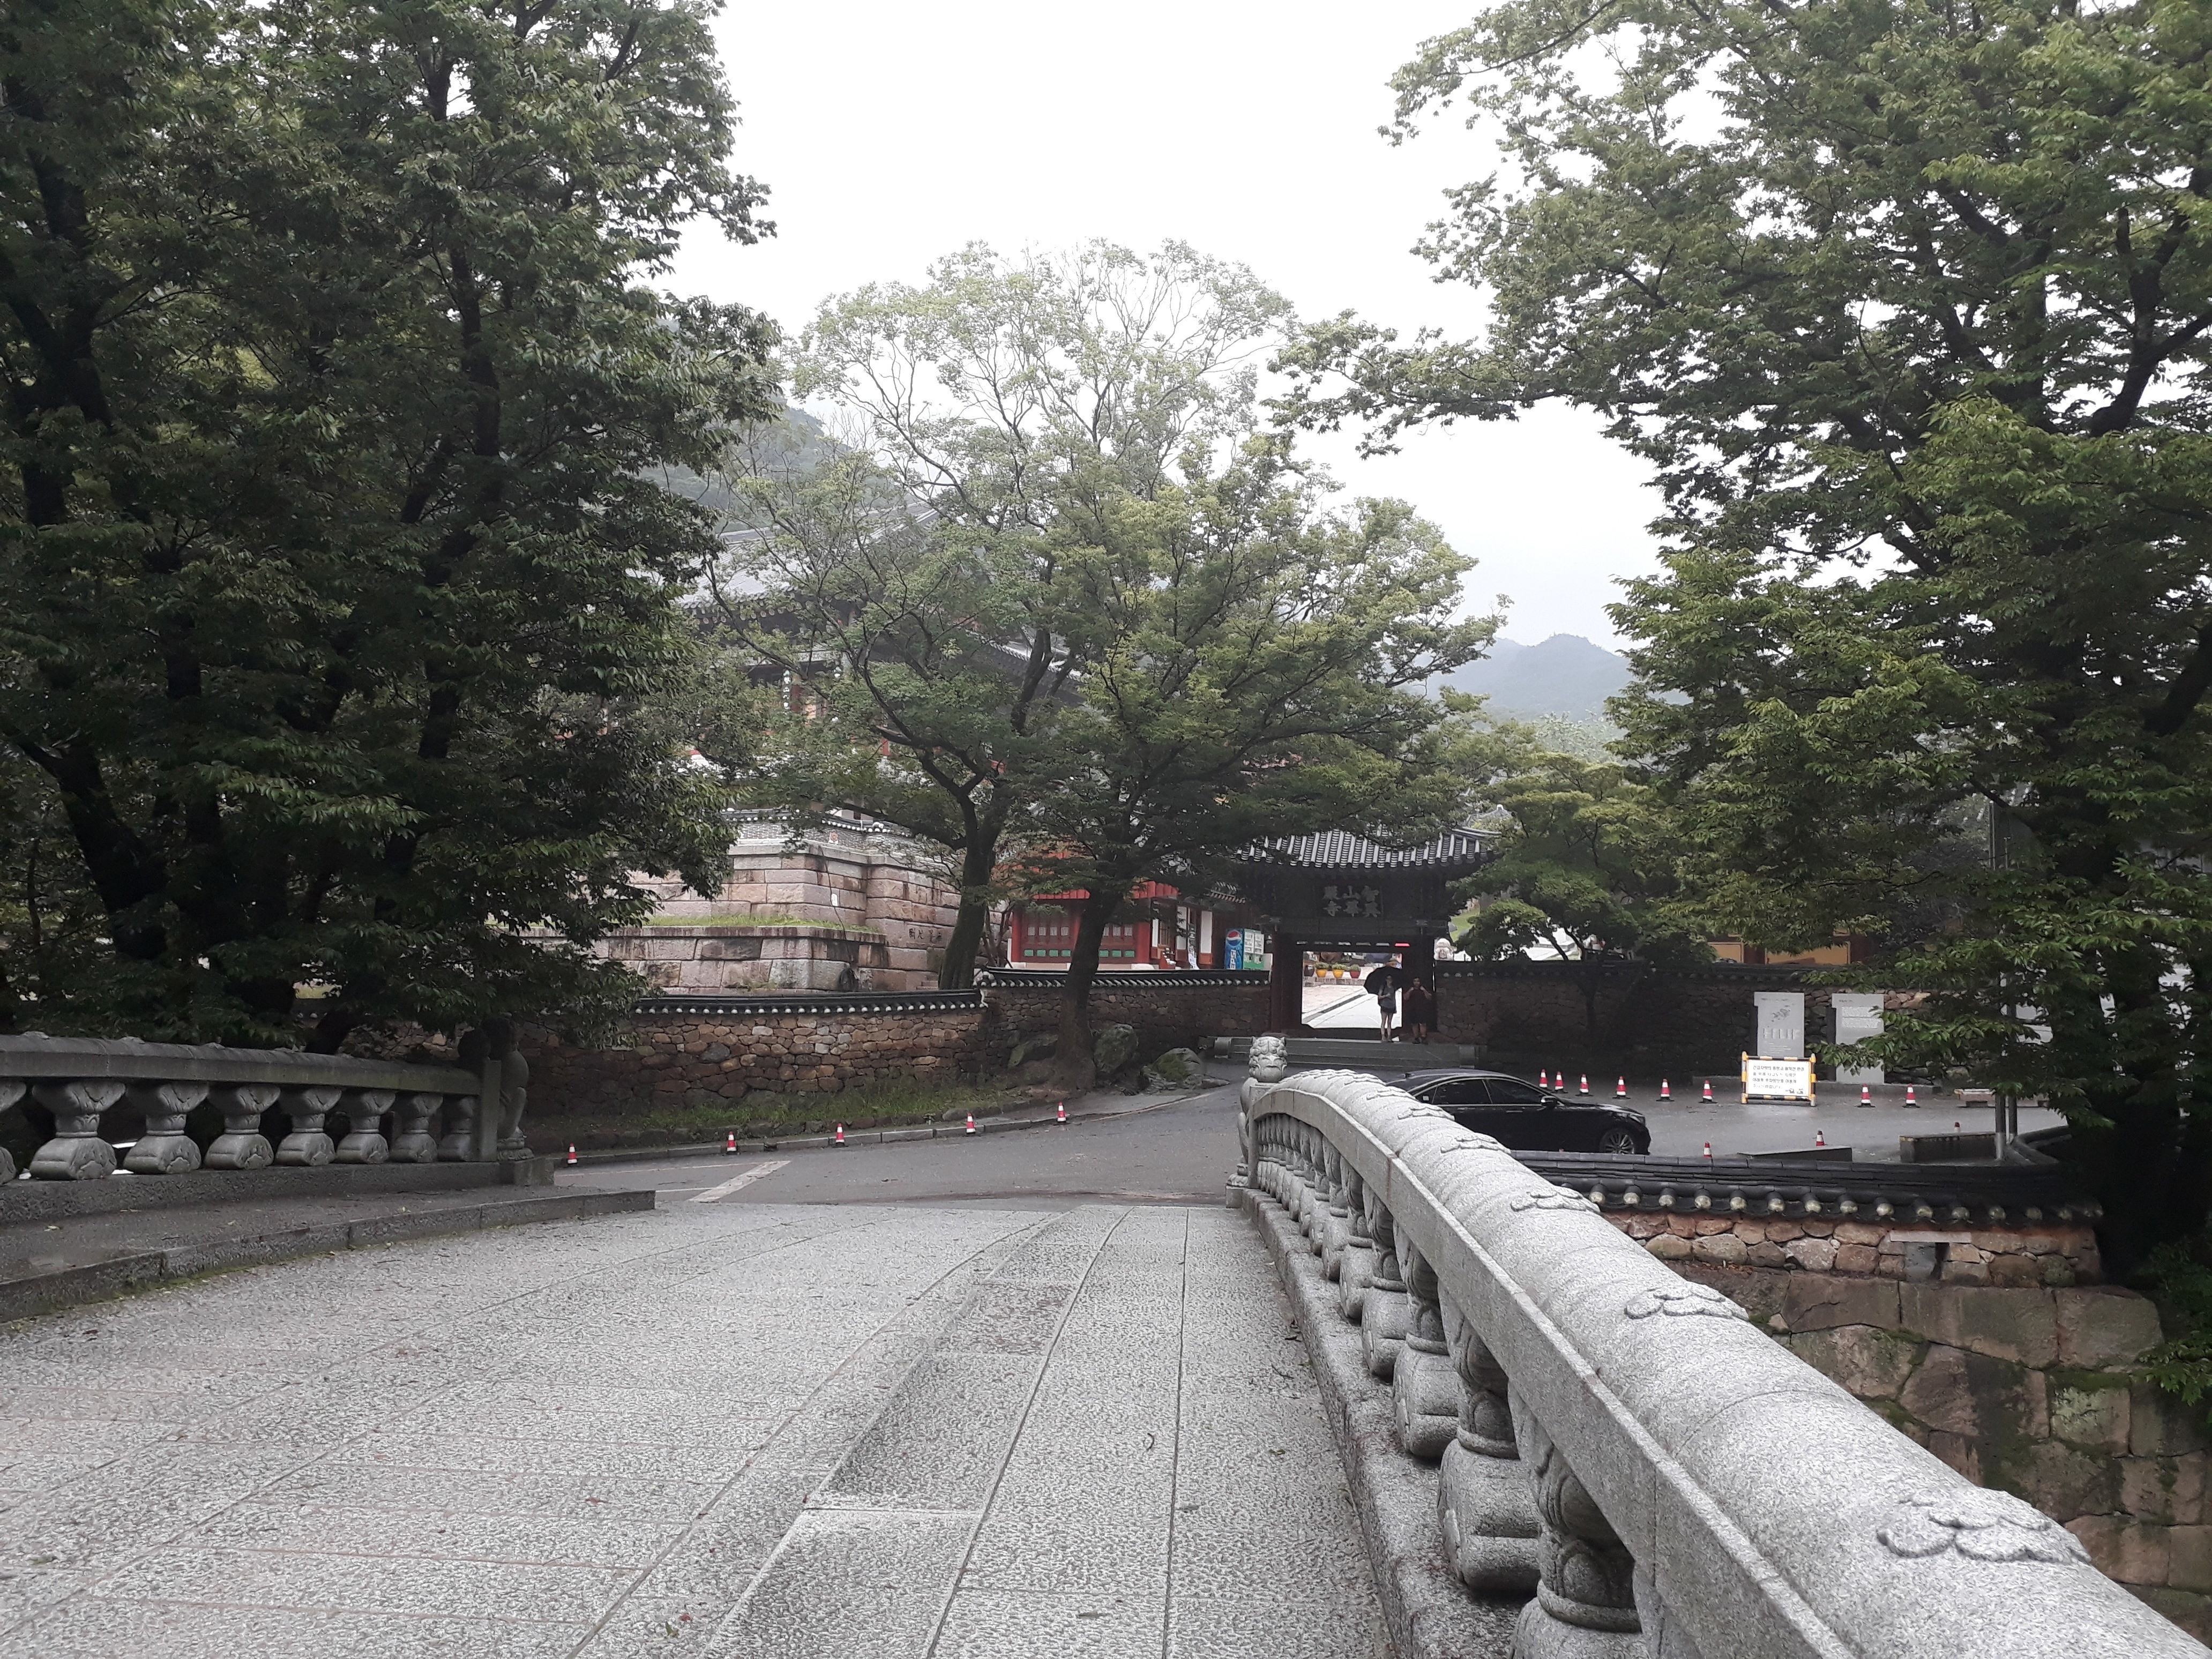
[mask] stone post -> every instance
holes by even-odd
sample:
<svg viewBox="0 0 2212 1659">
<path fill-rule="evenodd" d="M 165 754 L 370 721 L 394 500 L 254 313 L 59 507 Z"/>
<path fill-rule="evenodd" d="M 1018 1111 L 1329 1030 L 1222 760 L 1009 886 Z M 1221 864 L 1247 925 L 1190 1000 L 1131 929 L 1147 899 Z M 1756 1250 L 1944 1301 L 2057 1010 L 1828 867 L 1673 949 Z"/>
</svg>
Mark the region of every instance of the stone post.
<svg viewBox="0 0 2212 1659">
<path fill-rule="evenodd" d="M 125 1158 L 123 1167 L 137 1175 L 184 1174 L 202 1166 L 200 1148 L 184 1130 L 188 1114 L 208 1097 L 210 1085 L 201 1081 L 131 1082 L 125 1086 L 125 1098 L 143 1113 L 145 1125 L 139 1139 Z"/>
<path fill-rule="evenodd" d="M 292 1128 L 276 1149 L 275 1162 L 283 1166 L 318 1167 L 332 1162 L 336 1148 L 323 1127 L 326 1115 L 340 1102 L 345 1092 L 342 1085 L 314 1085 L 284 1088 L 280 1103 L 290 1115 Z"/>
<path fill-rule="evenodd" d="M 500 1158 L 526 1158 L 530 1154 L 526 1135 L 520 1127 L 526 1103 L 530 1067 L 521 1050 L 516 1029 L 510 1027 L 509 1043 L 502 1060 L 501 1103 L 495 1152 Z"/>
<path fill-rule="evenodd" d="M 1473 1590 L 1526 1597 L 1534 1592 L 1539 1578 L 1539 1524 L 1528 1479 L 1520 1463 L 1504 1372 L 1470 1322 L 1447 1302 L 1446 1326 L 1458 1383 L 1458 1419 L 1452 1442 L 1444 1448 L 1440 1466 L 1439 1513 L 1448 1557 L 1461 1580 Z"/>
<path fill-rule="evenodd" d="M 396 1097 L 395 1091 L 379 1090 L 348 1090 L 344 1104 L 349 1130 L 335 1148 L 334 1161 L 345 1164 L 374 1164 L 386 1162 L 392 1148 L 380 1128 L 383 1114 L 392 1109 Z"/>
<path fill-rule="evenodd" d="M 476 1154 L 480 1097 L 474 1096 L 440 1097 L 444 1106 L 444 1134 L 435 1143 L 435 1161 L 473 1161 Z"/>
<path fill-rule="evenodd" d="M 1409 1239 L 1400 1241 L 1400 1252 L 1410 1309 L 1408 1325 L 1393 1375 L 1393 1407 L 1401 1448 L 1410 1455 L 1430 1462 L 1437 1460 L 1455 1437 L 1458 1422 L 1458 1378 L 1449 1357 L 1435 1271 Z"/>
<path fill-rule="evenodd" d="M 72 1180 L 105 1179 L 118 1167 L 114 1148 L 99 1135 L 99 1122 L 105 1111 L 124 1095 L 125 1085 L 121 1080 L 95 1079 L 35 1082 L 30 1090 L 34 1098 L 55 1115 L 55 1134 L 35 1151 L 30 1167 L 31 1175 L 40 1179 Z"/>
<path fill-rule="evenodd" d="M 1361 1343 L 1364 1361 L 1370 1375 L 1381 1379 L 1392 1380 L 1404 1337 L 1411 1323 L 1411 1306 L 1401 1271 L 1395 1220 L 1371 1188 L 1367 1194 L 1370 1233 L 1375 1242 L 1376 1258 L 1371 1283 L 1362 1299 Z"/>
<path fill-rule="evenodd" d="M 1325 1212 L 1314 1234 L 1315 1252 L 1321 1257 L 1324 1279 L 1334 1280 L 1341 1266 L 1343 1248 L 1349 1238 L 1347 1164 L 1333 1145 L 1326 1152 L 1327 1185 Z"/>
<path fill-rule="evenodd" d="M 1635 1601 L 1634 1562 L 1610 1525 L 1524 1401 L 1513 1396 L 1510 1409 L 1522 1462 L 1528 1474 L 1540 1532 L 1537 1594 L 1522 1609 L 1511 1650 L 1512 1659 L 1647 1659 Z"/>
<path fill-rule="evenodd" d="M 1367 1213 L 1365 1184 L 1356 1170 L 1348 1170 L 1346 1187 L 1347 1213 L 1347 1234 L 1338 1278 L 1340 1310 L 1346 1320 L 1356 1324 L 1360 1319 L 1364 1293 L 1372 1278 L 1376 1254 Z"/>
<path fill-rule="evenodd" d="M 25 1079 L 0 1078 L 0 1111 L 3 1111 L 15 1104 L 27 1090 L 28 1085 Z M 0 1181 L 14 1181 L 17 1174 L 12 1154 L 5 1147 L 0 1147 Z"/>
<path fill-rule="evenodd" d="M 276 1101 L 281 1091 L 278 1085 L 268 1083 L 244 1083 L 215 1085 L 209 1097 L 222 1114 L 225 1127 L 208 1148 L 204 1161 L 207 1169 L 248 1170 L 268 1167 L 273 1161 L 274 1151 L 260 1132 L 262 1116 Z"/>
<path fill-rule="evenodd" d="M 399 1133 L 390 1146 L 389 1157 L 393 1162 L 430 1163 L 437 1160 L 439 1142 L 428 1132 L 429 1119 L 447 1097 L 434 1092 L 420 1092 L 400 1096 L 395 1107 Z"/>
</svg>

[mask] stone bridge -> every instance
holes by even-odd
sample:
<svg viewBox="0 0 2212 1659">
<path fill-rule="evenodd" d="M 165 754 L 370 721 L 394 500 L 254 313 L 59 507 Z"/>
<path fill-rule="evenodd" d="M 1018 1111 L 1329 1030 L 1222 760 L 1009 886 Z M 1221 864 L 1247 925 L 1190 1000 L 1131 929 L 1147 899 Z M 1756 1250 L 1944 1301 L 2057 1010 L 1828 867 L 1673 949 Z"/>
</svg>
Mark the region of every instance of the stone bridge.
<svg viewBox="0 0 2212 1659">
<path fill-rule="evenodd" d="M 307 1257 L 172 1281 L 0 1327 L 0 1655 L 704 1655 L 848 1659 L 932 1656 L 1498 1656 L 1499 1659 L 1723 1659 L 1723 1656 L 2175 1656 L 2207 1650 L 2089 1565 L 2075 1537 L 2018 1499 L 1973 1486 L 1752 1325 L 1723 1294 L 1680 1278 L 1575 1191 L 1364 1074 L 1312 1073 L 1246 1083 L 1234 1206 L 746 1204 L 742 1176 L 657 1208 L 435 1237 L 337 1237 Z M 247 1112 L 296 1093 L 287 1145 L 307 1114 L 355 1110 L 348 1134 L 374 1134 L 380 1093 L 435 1097 L 469 1136 L 446 1143 L 449 1162 L 498 1148 L 478 1100 L 503 1085 L 497 1056 L 434 1077 L 350 1073 L 206 1078 L 235 1059 L 137 1046 L 18 1060 L 64 1142 L 105 1137 L 104 1115 L 137 1091 L 144 1136 L 181 1133 L 169 1115 L 216 1097 L 240 1170 L 25 1184 L 5 1197 L 161 1191 L 164 1183 L 316 1176 L 318 1169 L 249 1170 L 276 1151 Z M 32 1163 L 80 1176 L 104 1154 L 68 1146 Z"/>
</svg>

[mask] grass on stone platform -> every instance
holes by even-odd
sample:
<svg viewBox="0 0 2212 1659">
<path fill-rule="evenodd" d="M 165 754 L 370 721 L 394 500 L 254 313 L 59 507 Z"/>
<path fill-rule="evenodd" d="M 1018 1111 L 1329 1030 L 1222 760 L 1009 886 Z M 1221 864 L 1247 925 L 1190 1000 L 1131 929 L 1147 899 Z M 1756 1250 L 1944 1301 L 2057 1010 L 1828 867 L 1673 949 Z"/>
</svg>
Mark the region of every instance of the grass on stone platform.
<svg viewBox="0 0 2212 1659">
<path fill-rule="evenodd" d="M 949 1085 L 909 1079 L 894 1079 L 830 1094 L 750 1092 L 738 1103 L 653 1104 L 632 1110 L 535 1102 L 526 1125 L 533 1145 L 542 1149 L 574 1144 L 583 1151 L 683 1145 L 719 1139 L 733 1131 L 742 1139 L 825 1133 L 838 1122 L 851 1129 L 902 1126 L 992 1114 L 1022 1102 L 1016 1086 L 1006 1079 Z"/>
</svg>

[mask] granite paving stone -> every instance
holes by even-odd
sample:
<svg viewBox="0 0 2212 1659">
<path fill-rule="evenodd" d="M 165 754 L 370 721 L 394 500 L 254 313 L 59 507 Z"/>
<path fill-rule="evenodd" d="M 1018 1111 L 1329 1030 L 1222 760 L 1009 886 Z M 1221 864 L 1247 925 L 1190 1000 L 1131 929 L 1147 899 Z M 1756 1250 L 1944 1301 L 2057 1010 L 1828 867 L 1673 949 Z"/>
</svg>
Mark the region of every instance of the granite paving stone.
<svg viewBox="0 0 2212 1659">
<path fill-rule="evenodd" d="M 681 1650 L 740 1659 L 900 1659 L 1381 1653 L 1381 1613 L 1312 1377 L 1260 1241 L 1225 1210 L 1093 1205 L 1062 1211 L 676 1202 L 663 1209 L 390 1245 L 261 1267 L 0 1328 L 0 1658 L 320 1659 L 606 1659 Z"/>
</svg>

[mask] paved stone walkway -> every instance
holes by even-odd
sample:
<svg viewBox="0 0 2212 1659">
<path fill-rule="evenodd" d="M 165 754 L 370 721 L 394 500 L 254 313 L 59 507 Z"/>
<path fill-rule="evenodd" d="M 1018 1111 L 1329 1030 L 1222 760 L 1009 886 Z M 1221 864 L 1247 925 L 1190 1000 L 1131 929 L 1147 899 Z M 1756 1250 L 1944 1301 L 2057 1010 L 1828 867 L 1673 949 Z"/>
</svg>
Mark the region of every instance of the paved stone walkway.
<svg viewBox="0 0 2212 1659">
<path fill-rule="evenodd" d="M 691 1651 L 740 1659 L 947 1656 L 1379 1656 L 1385 1648 L 1374 1589 L 1310 1370 L 1257 1239 L 1223 1209 L 1084 1207 L 1058 1216 L 982 1210 L 746 1206 L 732 1201 L 368 1250 L 253 1270 L 0 1328 L 0 1656 L 462 1656 L 474 1659 Z"/>
</svg>

